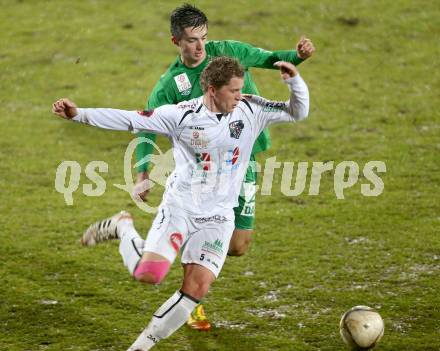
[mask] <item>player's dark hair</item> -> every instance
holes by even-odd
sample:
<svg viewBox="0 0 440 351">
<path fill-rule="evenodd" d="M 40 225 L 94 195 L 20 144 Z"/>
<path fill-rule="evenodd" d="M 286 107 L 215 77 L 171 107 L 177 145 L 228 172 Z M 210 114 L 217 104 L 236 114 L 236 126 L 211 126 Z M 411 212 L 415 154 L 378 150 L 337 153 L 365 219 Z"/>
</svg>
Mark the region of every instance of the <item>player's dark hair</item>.
<svg viewBox="0 0 440 351">
<path fill-rule="evenodd" d="M 191 27 L 192 28 L 197 28 L 205 25 L 208 26 L 208 20 L 205 14 L 200 10 L 194 6 L 186 3 L 173 10 L 170 17 L 170 26 L 171 34 L 178 40 L 180 40 L 183 34 L 185 28 Z"/>
<path fill-rule="evenodd" d="M 200 77 L 200 82 L 203 92 L 206 92 L 209 86 L 211 85 L 218 89 L 219 89 L 223 86 L 228 84 L 232 77 L 243 78 L 245 72 L 243 66 L 236 59 L 224 56 L 218 56 L 220 57 L 213 58 L 204 69 Z"/>
</svg>

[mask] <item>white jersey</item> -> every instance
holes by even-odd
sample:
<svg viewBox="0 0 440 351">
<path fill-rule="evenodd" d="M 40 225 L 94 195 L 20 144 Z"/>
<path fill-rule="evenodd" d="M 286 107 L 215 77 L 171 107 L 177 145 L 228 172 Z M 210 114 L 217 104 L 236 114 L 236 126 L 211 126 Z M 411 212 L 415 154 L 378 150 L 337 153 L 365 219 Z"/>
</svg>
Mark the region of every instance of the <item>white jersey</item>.
<svg viewBox="0 0 440 351">
<path fill-rule="evenodd" d="M 164 202 L 181 208 L 190 213 L 202 215 L 233 208 L 238 205 L 238 199 L 243 178 L 247 168 L 254 142 L 263 129 L 274 123 L 298 121 L 307 117 L 309 108 L 309 96 L 307 86 L 300 76 L 296 76 L 285 81 L 289 85 L 290 99 L 286 102 L 273 102 L 257 96 L 245 97 L 231 113 L 224 115 L 210 111 L 203 103 L 203 97 L 172 105 L 164 105 L 154 110 L 141 112 L 112 109 L 78 109 L 79 113 L 73 120 L 102 128 L 115 130 L 146 131 L 168 136 L 173 146 L 173 154 L 176 166 L 173 172 L 169 177 L 164 195 Z"/>
</svg>

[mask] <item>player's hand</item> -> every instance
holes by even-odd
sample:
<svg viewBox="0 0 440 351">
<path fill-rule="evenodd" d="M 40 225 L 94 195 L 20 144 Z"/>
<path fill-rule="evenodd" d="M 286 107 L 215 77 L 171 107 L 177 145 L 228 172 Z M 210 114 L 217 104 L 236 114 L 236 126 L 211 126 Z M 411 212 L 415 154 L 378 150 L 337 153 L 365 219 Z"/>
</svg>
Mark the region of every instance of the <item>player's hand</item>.
<svg viewBox="0 0 440 351">
<path fill-rule="evenodd" d="M 148 172 L 142 172 L 137 174 L 137 180 L 132 192 L 132 197 L 135 201 L 144 202 L 146 201 L 150 186 Z"/>
<path fill-rule="evenodd" d="M 315 50 L 315 48 L 311 40 L 303 36 L 302 36 L 299 42 L 297 43 L 296 48 L 298 56 L 299 57 L 304 60 L 310 57 L 311 57 Z"/>
<path fill-rule="evenodd" d="M 279 68 L 280 69 L 280 73 L 283 80 L 286 80 L 295 76 L 299 73 L 297 69 L 292 63 L 284 61 L 279 61 L 274 63 L 274 66 Z"/>
<path fill-rule="evenodd" d="M 52 112 L 57 115 L 63 118 L 67 119 L 71 119 L 77 115 L 78 113 L 77 107 L 73 102 L 66 98 L 64 98 L 57 100 L 52 106 Z"/>
</svg>

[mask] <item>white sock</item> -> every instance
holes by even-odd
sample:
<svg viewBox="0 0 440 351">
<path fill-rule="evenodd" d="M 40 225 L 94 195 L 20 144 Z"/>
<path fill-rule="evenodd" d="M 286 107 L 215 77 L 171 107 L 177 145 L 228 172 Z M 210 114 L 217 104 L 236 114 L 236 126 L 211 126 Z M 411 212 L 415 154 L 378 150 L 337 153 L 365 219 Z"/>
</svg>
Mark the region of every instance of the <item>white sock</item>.
<svg viewBox="0 0 440 351">
<path fill-rule="evenodd" d="M 152 319 L 147 327 L 128 350 L 129 351 L 146 351 L 151 349 L 160 340 L 168 337 L 181 327 L 187 320 L 193 310 L 199 302 L 189 296 L 184 294 L 177 290 L 154 314 Z"/>
<path fill-rule="evenodd" d="M 119 251 L 123 259 L 124 264 L 128 269 L 131 275 L 132 275 L 139 261 L 142 256 L 142 251 L 144 244 L 144 240 L 140 236 L 134 227 L 132 220 L 128 219 L 124 219 L 119 221 L 117 225 L 118 234 L 120 239 Z"/>
</svg>

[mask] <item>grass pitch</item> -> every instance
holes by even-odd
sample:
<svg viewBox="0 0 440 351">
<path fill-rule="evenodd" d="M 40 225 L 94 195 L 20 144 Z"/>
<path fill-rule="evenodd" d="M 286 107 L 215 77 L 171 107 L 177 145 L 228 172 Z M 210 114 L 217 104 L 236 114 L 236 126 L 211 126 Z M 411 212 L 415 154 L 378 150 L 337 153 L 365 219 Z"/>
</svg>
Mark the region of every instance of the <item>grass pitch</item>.
<svg viewBox="0 0 440 351">
<path fill-rule="evenodd" d="M 440 320 L 439 155 L 440 151 L 438 93 L 439 85 L 438 6 L 432 1 L 401 1 L 315 2 L 283 1 L 196 2 L 210 17 L 210 39 L 238 39 L 268 49 L 292 48 L 301 34 L 307 34 L 318 48 L 314 58 L 298 67 L 311 92 L 310 120 L 296 125 L 274 127 L 271 131 L 273 148 L 258 158 L 260 162 L 275 155 L 280 162 L 355 161 L 362 167 L 370 159 L 386 162 L 387 172 L 380 175 L 386 187 L 380 197 L 362 197 L 359 183 L 345 191 L 345 200 L 337 200 L 333 188 L 334 172 L 324 173 L 319 196 L 287 197 L 280 192 L 281 170 L 276 170 L 272 196 L 258 196 L 257 226 L 251 250 L 242 258 L 230 258 L 204 303 L 216 328 L 206 335 L 183 328 L 157 346 L 157 350 L 340 350 L 344 348 L 338 334 L 339 317 L 352 306 L 362 304 L 378 308 L 385 321 L 386 331 L 378 350 L 440 350 Z M 158 306 L 179 287 L 181 272 L 177 263 L 161 287 L 144 287 L 130 279 L 121 262 L 115 242 L 88 249 L 80 248 L 78 238 L 89 223 L 125 208 L 134 213 L 139 231 L 146 232 L 153 218 L 136 209 L 126 194 L 111 185 L 123 182 L 122 155 L 132 137 L 127 133 L 105 132 L 59 120 L 50 114 L 50 105 L 57 97 L 68 96 L 80 105 L 141 109 L 156 80 L 177 54 L 169 39 L 168 13 L 181 2 L 137 1 L 5 1 L 0 12 L 0 75 L 2 86 L 0 93 L 0 208 L 1 258 L 0 350 L 16 351 L 59 350 L 125 350 L 137 336 Z M 68 207 L 54 188 L 55 170 L 63 160 L 76 160 L 83 171 L 73 207 Z M 107 190 L 102 197 L 85 197 L 80 189 L 88 182 L 83 169 L 92 159 L 108 162 Z M 285 99 L 286 93 L 275 71 L 253 70 L 262 95 L 270 98 Z M 162 192 L 157 187 L 151 195 L 151 203 L 158 203 Z M 160 138 L 160 146 L 167 150 L 168 144 Z"/>
</svg>

